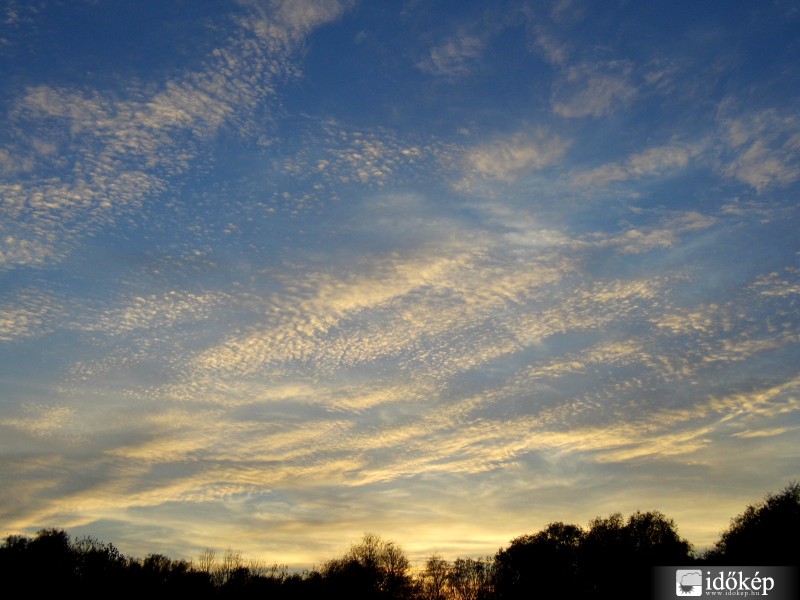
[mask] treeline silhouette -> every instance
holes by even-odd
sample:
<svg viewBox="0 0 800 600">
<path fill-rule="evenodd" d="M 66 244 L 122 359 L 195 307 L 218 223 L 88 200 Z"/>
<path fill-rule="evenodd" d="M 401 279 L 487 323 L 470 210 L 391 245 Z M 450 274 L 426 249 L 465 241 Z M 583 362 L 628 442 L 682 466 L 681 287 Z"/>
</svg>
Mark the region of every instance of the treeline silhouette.
<svg viewBox="0 0 800 600">
<path fill-rule="evenodd" d="M 778 494 L 768 494 L 763 501 L 749 506 L 734 518 L 713 547 L 698 556 L 689 542 L 679 536 L 674 521 L 657 511 L 637 512 L 625 518 L 619 513 L 593 519 L 586 528 L 556 521 L 536 533 L 517 537 L 491 557 L 448 560 L 437 554 L 430 555 L 423 567 L 412 571 L 409 560 L 398 544 L 368 533 L 339 558 L 331 559 L 318 568 L 301 573 L 291 573 L 285 565 L 246 562 L 239 553 L 229 550 L 220 555 L 208 549 L 194 561 L 175 560 L 157 553 L 141 558 L 125 556 L 114 546 L 89 537 L 74 540 L 62 529 L 43 529 L 32 538 L 20 535 L 8 535 L 0 549 L 0 576 L 9 588 L 36 594 L 119 594 L 144 597 L 245 598 L 277 599 L 342 598 L 357 600 L 498 600 L 548 598 L 648 598 L 652 565 L 800 565 L 800 483 L 791 483 Z"/>
</svg>

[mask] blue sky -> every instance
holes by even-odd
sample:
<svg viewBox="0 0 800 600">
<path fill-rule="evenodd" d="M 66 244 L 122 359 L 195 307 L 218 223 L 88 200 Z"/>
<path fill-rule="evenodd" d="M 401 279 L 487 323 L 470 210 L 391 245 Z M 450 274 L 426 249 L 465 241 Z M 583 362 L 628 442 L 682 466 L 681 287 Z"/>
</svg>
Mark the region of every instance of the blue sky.
<svg viewBox="0 0 800 600">
<path fill-rule="evenodd" d="M 198 2 L 9 0 L 0 9 L 0 416 L 0 533 L 30 533 L 52 525 L 113 542 L 125 552 L 191 558 L 210 546 L 305 568 L 337 555 L 367 530 L 398 541 L 415 561 L 437 551 L 449 557 L 492 554 L 511 538 L 558 520 L 580 524 L 615 511 L 662 510 L 697 547 L 709 546 L 742 508 L 800 476 L 800 273 L 797 194 L 800 189 L 800 12 L 794 2 L 464 2 L 366 2 L 327 0 Z"/>
</svg>

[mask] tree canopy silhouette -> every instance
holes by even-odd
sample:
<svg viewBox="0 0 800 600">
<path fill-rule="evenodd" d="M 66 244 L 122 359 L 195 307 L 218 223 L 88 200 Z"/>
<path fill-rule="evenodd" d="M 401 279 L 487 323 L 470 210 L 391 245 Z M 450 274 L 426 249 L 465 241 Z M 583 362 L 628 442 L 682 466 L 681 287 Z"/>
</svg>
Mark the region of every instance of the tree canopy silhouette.
<svg viewBox="0 0 800 600">
<path fill-rule="evenodd" d="M 495 590 L 498 598 L 503 600 L 542 597 L 571 596 L 578 592 L 579 553 L 585 532 L 578 526 L 558 522 L 550 524 L 543 530 L 535 534 L 521 536 L 513 540 L 508 547 L 499 551 L 495 557 Z"/>
<path fill-rule="evenodd" d="M 713 548 L 704 556 L 707 561 L 719 564 L 731 564 L 796 565 L 800 564 L 800 547 L 797 542 L 800 538 L 800 483 L 792 482 L 777 494 L 768 493 L 763 501 L 748 506 L 743 513 L 733 518 L 728 529 L 722 533 L 720 538 Z"/>
<path fill-rule="evenodd" d="M 586 528 L 561 522 L 550 523 L 542 531 L 517 537 L 490 558 L 457 558 L 451 562 L 434 553 L 415 576 L 400 545 L 369 532 L 340 557 L 327 561 L 319 570 L 289 575 L 288 567 L 244 560 L 240 553 L 229 549 L 219 556 L 212 549 L 201 553 L 196 562 L 174 560 L 161 554 L 149 554 L 142 559 L 125 556 L 114 546 L 87 536 L 73 541 L 63 529 L 41 529 L 33 538 L 10 534 L 0 546 L 0 575 L 9 587 L 22 587 L 35 595 L 80 594 L 95 596 L 112 592 L 145 597 L 246 598 L 292 599 L 342 597 L 354 600 L 503 600 L 563 597 L 598 598 L 638 598 L 648 595 L 651 567 L 661 565 L 689 565 L 698 563 L 690 544 L 678 534 L 675 522 L 658 511 L 636 512 L 625 518 L 619 513 L 593 519 Z M 790 483 L 786 488 L 749 507 L 733 519 L 714 547 L 699 559 L 708 564 L 793 565 L 800 563 L 800 552 L 796 543 L 800 536 L 800 483 Z"/>
<path fill-rule="evenodd" d="M 395 542 L 384 540 L 375 534 L 366 533 L 360 542 L 353 544 L 347 553 L 340 558 L 329 561 L 322 567 L 322 574 L 327 584 L 351 598 L 375 599 L 382 598 L 392 599 L 408 597 L 411 586 L 411 578 L 409 574 L 410 563 L 403 551 Z"/>
<path fill-rule="evenodd" d="M 686 564 L 692 561 L 691 545 L 677 534 L 675 523 L 657 511 L 633 513 L 626 521 L 619 512 L 605 518 L 599 517 L 591 521 L 587 531 L 578 526 L 560 522 L 552 523 L 536 534 L 517 537 L 508 547 L 499 551 L 495 558 L 495 594 L 500 600 L 560 597 L 626 597 L 625 593 L 640 594 L 649 580 L 651 566 L 665 564 Z M 619 588 L 623 570 L 629 590 Z"/>
<path fill-rule="evenodd" d="M 640 596 L 643 590 L 647 590 L 653 566 L 691 564 L 694 560 L 691 544 L 679 536 L 675 522 L 658 511 L 637 512 L 625 520 L 620 513 L 615 513 L 606 518 L 599 517 L 592 520 L 582 542 L 580 552 L 582 592 L 586 597 L 614 597 L 623 598 Z M 625 577 L 625 586 L 620 580 Z"/>
<path fill-rule="evenodd" d="M 451 569 L 450 563 L 439 554 L 435 552 L 427 559 L 424 570 L 418 575 L 418 592 L 423 600 L 446 600 L 448 596 L 448 579 Z"/>
</svg>

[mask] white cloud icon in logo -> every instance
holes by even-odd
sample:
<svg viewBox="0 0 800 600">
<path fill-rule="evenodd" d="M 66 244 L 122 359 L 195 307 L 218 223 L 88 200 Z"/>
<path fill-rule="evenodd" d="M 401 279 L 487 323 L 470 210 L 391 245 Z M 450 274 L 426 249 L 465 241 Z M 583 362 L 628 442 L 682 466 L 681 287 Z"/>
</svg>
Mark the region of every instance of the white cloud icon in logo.
<svg viewBox="0 0 800 600">
<path fill-rule="evenodd" d="M 702 596 L 702 572 L 699 570 L 676 570 L 676 595 L 683 596 Z"/>
</svg>

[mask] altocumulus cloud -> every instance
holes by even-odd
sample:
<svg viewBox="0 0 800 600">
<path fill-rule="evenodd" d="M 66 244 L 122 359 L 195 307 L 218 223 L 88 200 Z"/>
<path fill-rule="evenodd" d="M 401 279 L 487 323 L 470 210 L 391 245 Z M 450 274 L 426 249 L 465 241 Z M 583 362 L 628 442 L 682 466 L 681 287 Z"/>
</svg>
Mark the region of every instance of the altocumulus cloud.
<svg viewBox="0 0 800 600">
<path fill-rule="evenodd" d="M 604 512 L 656 508 L 677 519 L 683 534 L 702 547 L 749 501 L 797 476 L 799 301 L 797 225 L 798 135 L 796 111 L 783 83 L 796 69 L 786 54 L 781 73 L 753 69 L 725 42 L 734 33 L 676 21 L 676 36 L 692 48 L 679 51 L 665 33 L 636 49 L 621 32 L 658 30 L 656 11 L 636 15 L 582 3 L 501 3 L 495 13 L 410 4 L 396 14 L 362 2 L 240 0 L 194 21 L 169 21 L 180 32 L 169 54 L 127 81 L 100 86 L 91 76 L 58 77 L 43 70 L 15 80 L 1 100 L 8 127 L 0 138 L 2 399 L 0 516 L 10 531 L 58 525 L 108 539 L 128 551 L 190 556 L 211 545 L 307 566 L 335 555 L 367 529 L 395 538 L 419 559 L 434 550 L 478 556 L 552 520 L 582 523 Z M 46 20 L 53 6 L 43 1 L 40 12 L 6 10 L 5 44 L 23 61 L 36 33 L 25 25 Z M 762 89 L 759 103 L 713 85 L 735 75 L 743 89 Z M 781 17 L 766 8 L 734 18 L 773 28 Z M 203 53 L 181 63 L 181 40 L 202 40 Z M 690 53 L 718 56 L 713 65 L 698 65 Z M 698 493 L 720 514 L 696 509 Z M 741 39 L 742 47 L 759 48 L 755 33 Z"/>
</svg>

